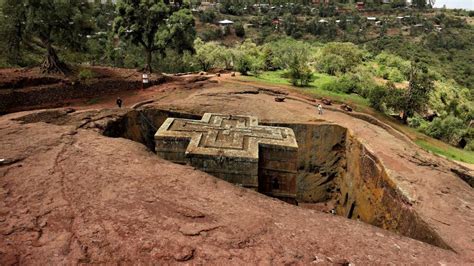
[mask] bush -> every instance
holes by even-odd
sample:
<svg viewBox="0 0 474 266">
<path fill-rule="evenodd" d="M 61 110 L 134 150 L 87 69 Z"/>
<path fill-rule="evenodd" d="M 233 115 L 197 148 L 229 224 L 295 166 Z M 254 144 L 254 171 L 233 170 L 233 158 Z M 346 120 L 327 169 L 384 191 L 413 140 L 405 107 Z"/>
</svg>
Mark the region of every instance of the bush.
<svg viewBox="0 0 474 266">
<path fill-rule="evenodd" d="M 201 12 L 200 11 L 199 17 L 200 21 L 204 23 L 213 23 L 217 16 L 215 12 L 212 10 L 206 10 Z"/>
<path fill-rule="evenodd" d="M 207 29 L 206 29 L 201 32 L 200 32 L 199 36 L 202 40 L 207 42 L 208 41 L 217 40 L 223 37 L 223 34 L 221 29 L 219 28 L 209 28 Z"/>
<path fill-rule="evenodd" d="M 197 38 L 194 43 L 195 50 L 196 52 L 194 56 L 194 58 L 200 70 L 207 71 L 211 68 L 213 68 L 217 60 L 217 52 L 219 48 L 218 44 L 214 42 L 203 42 L 201 39 Z"/>
<path fill-rule="evenodd" d="M 408 119 L 408 124 L 410 127 L 419 129 L 421 131 L 425 131 L 427 126 L 429 125 L 429 122 L 428 122 L 422 117 L 418 114 L 415 114 L 413 117 L 409 118 Z"/>
<path fill-rule="evenodd" d="M 329 83 L 325 83 L 320 87 L 325 90 L 339 92 L 348 94 L 357 92 L 359 85 L 357 81 L 358 80 L 355 80 L 353 76 L 345 75 Z"/>
<path fill-rule="evenodd" d="M 92 70 L 88 69 L 81 69 L 78 75 L 78 77 L 79 79 L 84 81 L 87 80 L 91 79 L 95 77 L 95 73 Z"/>
<path fill-rule="evenodd" d="M 243 23 L 236 23 L 235 26 L 235 33 L 237 37 L 243 38 L 245 35 L 245 30 L 243 25 L 241 24 Z"/>
<path fill-rule="evenodd" d="M 234 53 L 235 61 L 234 59 L 236 70 L 238 71 L 243 75 L 248 75 L 251 71 L 254 75 L 258 75 L 260 71 L 264 66 L 263 57 L 260 51 L 259 47 L 256 46 L 256 44 L 249 40 L 245 40 L 236 50 L 235 48 Z"/>
<path fill-rule="evenodd" d="M 299 67 L 294 67 L 290 68 L 285 76 L 289 78 L 292 85 L 297 86 L 308 86 L 313 80 L 314 82 L 314 75 L 310 68 L 306 66 L 297 66 Z"/>
<path fill-rule="evenodd" d="M 451 144 L 457 146 L 462 138 L 468 133 L 467 127 L 461 119 L 455 117 L 450 115 L 444 118 L 436 118 L 423 130 L 425 134 L 438 139 L 442 140 Z"/>
<path fill-rule="evenodd" d="M 359 49 L 355 44 L 351 43 L 344 43 L 332 42 L 325 45 L 321 51 L 318 57 L 318 68 L 322 71 L 333 75 L 338 72 L 345 73 L 351 70 L 363 61 L 364 54 L 363 50 Z"/>
<path fill-rule="evenodd" d="M 472 141 L 469 141 L 467 145 L 466 145 L 464 149 L 468 151 L 474 151 L 474 140 L 470 140 Z"/>
<path fill-rule="evenodd" d="M 384 101 L 388 94 L 388 91 L 386 87 L 382 86 L 375 86 L 369 93 L 368 98 L 370 106 L 377 110 L 382 112 L 385 110 L 385 106 Z"/>
<path fill-rule="evenodd" d="M 405 80 L 404 76 L 403 75 L 398 69 L 394 68 L 390 68 L 390 70 L 388 72 L 388 80 L 395 82 L 401 82 Z"/>
<path fill-rule="evenodd" d="M 375 57 L 375 61 L 380 65 L 380 70 L 383 72 L 385 66 L 391 69 L 386 71 L 388 71 L 388 78 L 390 74 L 391 70 L 395 69 L 399 71 L 399 73 L 393 74 L 397 76 L 397 79 L 403 79 L 399 81 L 401 81 L 407 79 L 409 75 L 410 69 L 410 62 L 398 56 L 384 52 L 381 53 Z M 389 79 L 395 82 L 400 82 L 395 80 Z"/>
<path fill-rule="evenodd" d="M 319 58 L 318 62 L 318 66 L 319 70 L 325 73 L 332 75 L 336 75 L 336 74 L 345 72 L 345 62 L 344 58 L 338 55 L 334 54 L 329 54 Z"/>
<path fill-rule="evenodd" d="M 376 73 L 377 76 L 389 81 L 396 82 L 400 82 L 404 80 L 404 76 L 402 75 L 398 69 L 390 67 L 380 66 Z"/>
<path fill-rule="evenodd" d="M 258 76 L 262 67 L 262 65 L 259 59 L 251 55 L 247 54 L 245 54 L 236 60 L 236 70 L 240 72 L 243 75 L 249 75 L 250 72 L 255 75 Z"/>
</svg>

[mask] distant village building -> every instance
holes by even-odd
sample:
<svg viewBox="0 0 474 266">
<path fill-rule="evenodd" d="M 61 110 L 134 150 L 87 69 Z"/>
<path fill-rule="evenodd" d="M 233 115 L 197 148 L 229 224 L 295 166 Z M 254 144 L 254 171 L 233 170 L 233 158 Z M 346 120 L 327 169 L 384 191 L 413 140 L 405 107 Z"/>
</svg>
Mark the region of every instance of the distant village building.
<svg viewBox="0 0 474 266">
<path fill-rule="evenodd" d="M 272 25 L 274 26 L 275 30 L 278 30 L 280 27 L 282 20 L 278 18 L 274 18 L 272 21 Z"/>
<path fill-rule="evenodd" d="M 327 4 L 331 3 L 331 0 L 312 0 L 312 3 L 317 5 L 322 4 Z"/>
<path fill-rule="evenodd" d="M 376 22 L 377 20 L 377 18 L 375 17 L 367 17 L 367 20 L 370 22 Z"/>
<path fill-rule="evenodd" d="M 219 21 L 218 23 L 222 31 L 222 32 L 226 32 L 234 23 L 233 21 L 225 19 L 226 20 Z"/>
<path fill-rule="evenodd" d="M 365 3 L 363 2 L 357 2 L 356 5 L 356 9 L 361 10 L 363 10 L 365 7 Z"/>
</svg>

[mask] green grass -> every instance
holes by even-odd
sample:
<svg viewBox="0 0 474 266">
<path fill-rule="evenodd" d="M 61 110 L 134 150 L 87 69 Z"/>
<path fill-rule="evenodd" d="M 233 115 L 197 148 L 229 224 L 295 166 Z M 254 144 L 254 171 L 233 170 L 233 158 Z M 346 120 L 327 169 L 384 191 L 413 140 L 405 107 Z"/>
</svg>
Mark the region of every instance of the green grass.
<svg viewBox="0 0 474 266">
<path fill-rule="evenodd" d="M 102 99 L 100 98 L 94 98 L 90 99 L 85 102 L 87 105 L 91 105 L 99 103 Z"/>
<path fill-rule="evenodd" d="M 352 105 L 367 107 L 369 106 L 368 100 L 356 94 L 348 94 L 337 92 L 320 89 L 323 85 L 333 82 L 337 77 L 321 73 L 315 73 L 315 80 L 306 87 L 298 87 L 292 86 L 289 80 L 281 76 L 285 72 L 281 70 L 278 71 L 270 71 L 264 72 L 257 76 L 241 76 L 244 80 L 265 82 L 271 84 L 291 86 L 294 88 L 299 89 L 303 92 L 310 95 L 321 98 L 322 97 L 331 99 L 335 101 L 342 102 Z"/>
<path fill-rule="evenodd" d="M 416 142 L 415 143 L 424 149 L 457 161 L 474 164 L 474 152 L 472 152 L 456 148 L 446 144 L 438 146 L 438 145 L 431 143 L 425 140 L 419 139 L 414 141 Z"/>
</svg>

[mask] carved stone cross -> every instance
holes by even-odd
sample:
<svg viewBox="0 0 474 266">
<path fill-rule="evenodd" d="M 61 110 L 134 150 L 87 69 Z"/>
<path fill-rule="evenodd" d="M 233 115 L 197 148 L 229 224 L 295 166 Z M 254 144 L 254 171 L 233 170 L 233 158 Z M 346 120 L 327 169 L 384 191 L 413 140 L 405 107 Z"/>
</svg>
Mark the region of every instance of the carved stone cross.
<svg viewBox="0 0 474 266">
<path fill-rule="evenodd" d="M 160 157 L 174 162 L 190 164 L 204 171 L 233 183 L 258 190 L 267 194 L 279 194 L 283 197 L 293 198 L 295 194 L 296 156 L 298 147 L 293 130 L 289 128 L 264 126 L 258 125 L 258 118 L 251 116 L 240 116 L 206 113 L 201 120 L 196 120 L 173 118 L 168 118 L 162 125 L 155 135 L 156 151 Z M 274 169 L 263 168 L 270 162 Z M 259 158 L 259 153 L 264 153 L 265 161 Z M 276 190 L 274 191 L 263 191 L 265 186 L 269 188 L 264 190 Z M 276 173 L 284 171 L 284 175 Z"/>
</svg>

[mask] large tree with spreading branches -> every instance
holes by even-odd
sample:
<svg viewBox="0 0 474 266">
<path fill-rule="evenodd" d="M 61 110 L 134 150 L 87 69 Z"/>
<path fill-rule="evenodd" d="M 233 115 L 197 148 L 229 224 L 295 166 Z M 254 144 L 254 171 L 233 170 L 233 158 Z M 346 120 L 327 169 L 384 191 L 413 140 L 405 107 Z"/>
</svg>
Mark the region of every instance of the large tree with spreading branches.
<svg viewBox="0 0 474 266">
<path fill-rule="evenodd" d="M 131 42 L 136 45 L 140 45 L 144 49 L 145 55 L 145 65 L 143 71 L 148 72 L 152 72 L 152 62 L 153 54 L 157 52 L 164 54 L 166 49 L 176 49 L 179 53 L 186 50 L 193 51 L 193 43 L 196 35 L 194 19 L 189 9 L 183 8 L 183 5 L 178 0 L 174 5 L 170 5 L 169 1 L 157 0 L 120 0 L 117 5 L 117 15 L 114 25 L 114 31 L 123 39 Z"/>
<path fill-rule="evenodd" d="M 426 111 L 430 93 L 434 88 L 433 79 L 426 66 L 417 60 L 411 64 L 409 85 L 407 90 L 399 89 L 391 89 L 389 97 L 388 106 L 394 109 L 402 112 L 402 120 L 406 123 L 409 117 L 412 117 L 416 112 L 421 113 Z"/>
<path fill-rule="evenodd" d="M 89 13 L 90 8 L 87 0 L 66 0 L 62 1 L 52 0 L 20 0 L 10 1 L 4 2 L 4 7 L 15 12 L 9 13 L 13 16 L 5 23 L 12 23 L 11 28 L 15 29 L 15 38 L 27 43 L 31 46 L 38 47 L 44 52 L 44 59 L 41 65 L 41 69 L 46 73 L 60 73 L 65 74 L 69 69 L 66 64 L 60 61 L 56 51 L 57 47 L 65 47 L 76 50 L 85 49 L 87 40 L 86 36 L 93 31 L 93 25 L 90 20 Z"/>
</svg>

